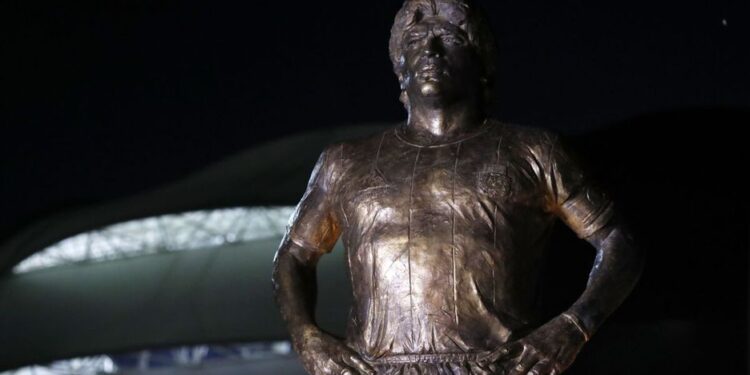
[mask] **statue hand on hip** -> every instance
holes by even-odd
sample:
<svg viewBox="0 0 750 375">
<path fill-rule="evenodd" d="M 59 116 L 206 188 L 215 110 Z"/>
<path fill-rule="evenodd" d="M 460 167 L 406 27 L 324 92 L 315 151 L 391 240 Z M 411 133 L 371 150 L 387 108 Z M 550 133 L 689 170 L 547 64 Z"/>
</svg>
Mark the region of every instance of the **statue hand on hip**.
<svg viewBox="0 0 750 375">
<path fill-rule="evenodd" d="M 505 369 L 504 375 L 559 375 L 571 365 L 585 343 L 588 339 L 588 335 L 576 324 L 569 318 L 560 315 L 533 331 L 528 335 L 515 341 L 509 342 L 481 360 L 486 363 L 495 363 Z"/>
<path fill-rule="evenodd" d="M 366 363 L 361 359 L 359 355 L 348 347 L 341 341 L 317 328 L 311 328 L 305 331 L 298 343 L 299 347 L 298 351 L 301 360 L 305 368 L 310 374 L 317 375 L 374 375 L 375 371 Z"/>
</svg>

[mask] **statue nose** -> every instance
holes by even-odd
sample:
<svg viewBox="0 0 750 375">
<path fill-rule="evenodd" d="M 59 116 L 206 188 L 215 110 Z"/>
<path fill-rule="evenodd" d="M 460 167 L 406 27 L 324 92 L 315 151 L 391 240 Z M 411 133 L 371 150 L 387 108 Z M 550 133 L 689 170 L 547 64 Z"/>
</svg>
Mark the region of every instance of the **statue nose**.
<svg viewBox="0 0 750 375">
<path fill-rule="evenodd" d="M 424 49 L 423 53 L 428 56 L 442 56 L 442 46 L 440 42 L 440 38 L 436 36 L 431 36 L 428 41 Z"/>
</svg>

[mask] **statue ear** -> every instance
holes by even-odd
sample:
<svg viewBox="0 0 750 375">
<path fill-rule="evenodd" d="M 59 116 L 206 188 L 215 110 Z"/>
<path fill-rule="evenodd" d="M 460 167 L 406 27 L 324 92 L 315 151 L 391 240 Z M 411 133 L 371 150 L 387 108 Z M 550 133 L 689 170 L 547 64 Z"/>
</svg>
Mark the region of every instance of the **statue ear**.
<svg viewBox="0 0 750 375">
<path fill-rule="evenodd" d="M 399 98 L 399 99 L 408 110 L 409 103 L 409 99 L 406 90 L 402 90 L 400 95 Z"/>
<path fill-rule="evenodd" d="M 403 54 L 400 59 L 401 63 L 396 69 L 396 74 L 398 78 L 399 84 L 401 91 L 399 99 L 404 105 L 408 110 L 408 105 L 409 101 L 407 92 L 406 91 L 406 80 L 404 66 L 403 68 L 404 59 Z"/>
<path fill-rule="evenodd" d="M 399 83 L 399 87 L 403 90 L 405 89 L 405 80 L 406 80 L 405 76 L 405 72 L 402 65 L 394 69 L 394 73 L 398 76 L 397 77 Z"/>
<path fill-rule="evenodd" d="M 406 65 L 405 56 L 401 54 L 398 61 L 397 65 L 394 67 L 394 71 L 397 76 L 401 90 L 405 90 L 406 72 L 405 63 Z"/>
</svg>

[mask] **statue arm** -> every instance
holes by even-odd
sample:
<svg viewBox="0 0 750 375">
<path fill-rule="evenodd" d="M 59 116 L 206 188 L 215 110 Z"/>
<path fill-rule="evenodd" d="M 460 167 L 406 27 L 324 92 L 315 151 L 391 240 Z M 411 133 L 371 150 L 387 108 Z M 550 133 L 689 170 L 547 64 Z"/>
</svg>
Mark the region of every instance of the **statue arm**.
<svg viewBox="0 0 750 375">
<path fill-rule="evenodd" d="M 569 309 L 540 328 L 541 334 L 536 340 L 541 346 L 552 343 L 556 346 L 559 354 L 554 360 L 562 368 L 568 368 L 581 348 L 631 292 L 642 272 L 644 264 L 644 252 L 636 246 L 626 225 L 616 211 L 615 206 L 608 194 L 593 181 L 577 159 L 571 155 L 556 136 L 549 136 L 542 161 L 543 178 L 549 211 L 558 217 L 581 238 L 596 247 L 596 255 L 585 290 Z M 545 339 L 540 336 L 555 337 L 555 339 Z"/>
<path fill-rule="evenodd" d="M 317 294 L 317 284 L 316 271 L 317 257 L 308 249 L 303 248 L 287 238 L 281 245 L 275 256 L 273 272 L 273 283 L 276 302 L 280 309 L 281 315 L 286 324 L 295 348 L 299 351 L 299 340 L 304 337 L 305 333 L 318 329 L 314 317 Z"/>
<path fill-rule="evenodd" d="M 273 280 L 275 296 L 283 318 L 291 335 L 294 345 L 304 331 L 316 328 L 314 315 L 317 292 L 316 267 L 319 258 L 332 250 L 341 232 L 338 218 L 334 209 L 333 185 L 336 169 L 330 147 L 321 154 L 314 168 L 305 192 L 290 219 L 290 224 L 274 259 Z"/>
<path fill-rule="evenodd" d="M 317 292 L 316 266 L 320 257 L 332 250 L 341 232 L 341 228 L 334 202 L 336 198 L 334 186 L 338 171 L 332 149 L 329 148 L 322 154 L 315 167 L 306 191 L 290 221 L 290 225 L 277 253 L 274 260 L 273 283 L 276 300 L 288 329 L 293 346 L 307 372 L 311 374 L 370 374 L 374 372 L 357 354 L 338 339 L 322 331 L 315 322 L 315 308 Z"/>
<path fill-rule="evenodd" d="M 578 320 L 573 324 L 579 324 L 582 331 L 586 336 L 586 340 L 595 333 L 609 315 L 620 305 L 633 289 L 643 270 L 645 262 L 645 255 L 642 249 L 636 246 L 627 227 L 618 220 L 612 220 L 612 222 L 585 239 L 596 248 L 596 257 L 585 290 L 575 303 L 565 312 L 569 319 Z"/>
<path fill-rule="evenodd" d="M 580 237 L 596 247 L 596 257 L 585 290 L 570 308 L 524 337 L 500 348 L 489 356 L 489 360 L 502 363 L 510 375 L 521 375 L 531 371 L 538 374 L 559 374 L 570 366 L 583 346 L 611 313 L 621 304 L 633 288 L 643 270 L 644 254 L 634 243 L 626 226 L 615 212 L 614 206 L 606 193 L 593 184 L 579 164 L 565 150 L 555 136 L 548 136 L 531 150 L 535 169 L 540 172 L 539 176 L 547 211 L 557 216 Z"/>
<path fill-rule="evenodd" d="M 355 352 L 338 339 L 323 331 L 316 324 L 314 315 L 317 290 L 316 265 L 320 249 L 306 249 L 287 238 L 282 244 L 274 260 L 273 281 L 276 299 L 281 311 L 282 317 L 286 323 L 294 349 L 307 372 L 311 374 L 374 374 L 374 370 Z"/>
<path fill-rule="evenodd" d="M 635 244 L 632 235 L 621 218 L 615 211 L 614 205 L 605 192 L 592 182 L 580 165 L 565 150 L 559 142 L 551 142 L 550 159 L 548 163 L 547 183 L 550 211 L 556 215 L 581 238 L 596 248 L 596 255 L 585 290 L 569 309 L 535 331 L 526 340 L 532 347 L 541 348 L 540 353 L 557 353 L 540 356 L 541 369 L 551 368 L 550 373 L 561 372 L 570 366 L 582 347 L 631 292 L 644 269 L 645 252 Z M 515 366 L 523 366 L 525 359 L 522 355 Z"/>
<path fill-rule="evenodd" d="M 550 211 L 557 216 L 582 239 L 591 244 L 596 250 L 595 260 L 585 289 L 581 296 L 562 316 L 578 327 L 588 340 L 596 331 L 610 314 L 620 305 L 633 289 L 643 270 L 645 256 L 643 250 L 634 244 L 632 235 L 623 220 L 615 211 L 615 206 L 607 194 L 592 181 L 580 164 L 554 136 L 549 144 L 546 179 Z"/>
<path fill-rule="evenodd" d="M 501 363 L 505 368 L 508 375 L 521 375 L 529 373 L 552 375 L 560 374 L 571 365 L 584 345 L 604 321 L 622 302 L 632 290 L 643 269 L 644 261 L 643 252 L 634 245 L 631 237 L 624 225 L 613 220 L 585 239 L 597 249 L 595 262 L 590 274 L 587 286 L 582 294 L 570 308 L 521 339 L 507 344 L 491 354 L 488 361 Z"/>
</svg>

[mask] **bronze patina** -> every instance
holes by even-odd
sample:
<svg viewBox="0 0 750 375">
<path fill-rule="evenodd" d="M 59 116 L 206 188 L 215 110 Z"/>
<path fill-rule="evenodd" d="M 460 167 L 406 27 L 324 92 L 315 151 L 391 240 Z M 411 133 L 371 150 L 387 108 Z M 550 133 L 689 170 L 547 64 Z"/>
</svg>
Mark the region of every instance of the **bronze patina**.
<svg viewBox="0 0 750 375">
<path fill-rule="evenodd" d="M 275 259 L 274 282 L 278 304 L 305 369 L 313 374 L 558 374 L 568 368 L 585 343 L 631 291 L 642 269 L 643 259 L 608 198 L 569 155 L 556 136 L 547 131 L 508 124 L 487 117 L 486 109 L 493 79 L 494 40 L 481 13 L 466 0 L 407 0 L 397 15 L 391 34 L 390 53 L 402 90 L 401 99 L 409 114 L 404 124 L 367 138 L 331 145 L 323 151 Z M 585 291 L 570 308 L 548 322 L 539 322 L 537 296 L 540 268 L 551 229 L 557 218 L 596 248 L 596 258 Z M 355 299 L 345 339 L 340 340 L 322 331 L 314 322 L 317 259 L 331 250 L 341 236 Z"/>
</svg>

